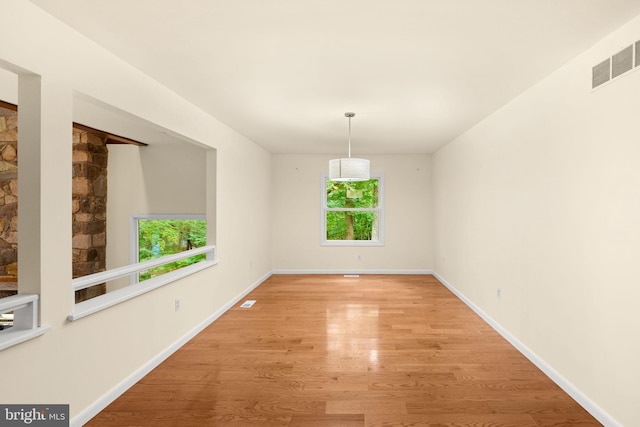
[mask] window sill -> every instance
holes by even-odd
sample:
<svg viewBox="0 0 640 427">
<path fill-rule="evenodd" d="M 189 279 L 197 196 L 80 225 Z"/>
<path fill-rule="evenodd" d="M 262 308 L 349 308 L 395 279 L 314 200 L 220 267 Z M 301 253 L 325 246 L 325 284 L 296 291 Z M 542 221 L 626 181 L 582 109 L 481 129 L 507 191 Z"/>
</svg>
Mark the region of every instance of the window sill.
<svg viewBox="0 0 640 427">
<path fill-rule="evenodd" d="M 74 321 L 141 295 L 198 272 L 218 264 L 218 259 L 202 261 L 142 282 L 131 285 L 88 300 L 74 305 L 73 313 L 68 316 L 68 321 Z"/>
<path fill-rule="evenodd" d="M 326 246 L 353 247 L 380 247 L 384 246 L 384 241 L 373 241 L 355 240 L 351 241 L 343 240 L 335 241 L 323 241 L 319 244 L 322 246 Z"/>
</svg>

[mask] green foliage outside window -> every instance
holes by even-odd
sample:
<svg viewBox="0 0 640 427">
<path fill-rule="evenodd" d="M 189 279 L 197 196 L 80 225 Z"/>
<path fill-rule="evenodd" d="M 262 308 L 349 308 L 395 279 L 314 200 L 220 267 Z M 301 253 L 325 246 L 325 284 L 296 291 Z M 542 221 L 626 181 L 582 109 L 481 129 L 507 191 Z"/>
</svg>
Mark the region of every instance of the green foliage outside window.
<svg viewBox="0 0 640 427">
<path fill-rule="evenodd" d="M 326 240 L 378 240 L 378 189 L 379 183 L 378 179 L 371 179 L 367 181 L 351 182 L 339 182 L 326 180 Z"/>
<path fill-rule="evenodd" d="M 141 262 L 184 251 L 206 245 L 206 220 L 173 220 L 139 219 L 138 224 L 138 260 Z M 198 262 L 206 258 L 206 254 L 201 254 L 192 257 L 150 269 L 140 274 L 139 281 L 143 281 Z"/>
</svg>

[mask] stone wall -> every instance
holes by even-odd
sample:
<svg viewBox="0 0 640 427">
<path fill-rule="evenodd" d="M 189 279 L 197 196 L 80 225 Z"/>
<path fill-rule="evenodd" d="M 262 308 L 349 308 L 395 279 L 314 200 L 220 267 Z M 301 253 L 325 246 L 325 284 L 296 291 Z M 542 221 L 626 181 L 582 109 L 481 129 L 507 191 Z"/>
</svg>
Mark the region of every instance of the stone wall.
<svg viewBox="0 0 640 427">
<path fill-rule="evenodd" d="M 17 293 L 17 228 L 18 224 L 17 209 L 18 184 L 17 177 L 17 115 L 15 111 L 0 107 L 0 298 Z"/>
<path fill-rule="evenodd" d="M 106 270 L 106 221 L 108 149 L 106 145 L 107 137 L 103 134 L 73 128 L 72 228 L 73 278 Z M 17 112 L 0 106 L 0 298 L 17 293 L 18 229 L 17 205 L 18 201 L 18 175 Z M 106 293 L 106 284 L 101 284 L 75 293 L 78 302 Z"/>
<path fill-rule="evenodd" d="M 73 170 L 72 193 L 73 235 L 72 241 L 73 265 L 73 278 L 79 277 L 106 270 L 106 226 L 108 150 L 106 145 L 107 137 L 102 135 L 83 130 L 73 129 Z M 76 292 L 76 303 L 106 293 L 106 284 L 102 284 L 80 291 Z"/>
</svg>

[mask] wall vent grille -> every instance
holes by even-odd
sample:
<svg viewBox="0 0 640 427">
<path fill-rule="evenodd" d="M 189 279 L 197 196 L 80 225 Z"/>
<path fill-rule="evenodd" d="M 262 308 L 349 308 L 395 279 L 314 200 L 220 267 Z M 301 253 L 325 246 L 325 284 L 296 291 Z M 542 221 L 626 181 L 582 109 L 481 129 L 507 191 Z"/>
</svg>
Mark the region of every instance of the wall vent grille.
<svg viewBox="0 0 640 427">
<path fill-rule="evenodd" d="M 612 56 L 612 78 L 615 78 L 632 69 L 633 67 L 633 51 L 634 45 L 631 45 Z"/>
<path fill-rule="evenodd" d="M 611 59 L 609 58 L 592 68 L 592 89 L 605 83 L 611 79 Z"/>
<path fill-rule="evenodd" d="M 599 86 L 624 74 L 636 67 L 640 66 L 640 40 L 632 44 L 592 67 L 592 90 Z"/>
</svg>

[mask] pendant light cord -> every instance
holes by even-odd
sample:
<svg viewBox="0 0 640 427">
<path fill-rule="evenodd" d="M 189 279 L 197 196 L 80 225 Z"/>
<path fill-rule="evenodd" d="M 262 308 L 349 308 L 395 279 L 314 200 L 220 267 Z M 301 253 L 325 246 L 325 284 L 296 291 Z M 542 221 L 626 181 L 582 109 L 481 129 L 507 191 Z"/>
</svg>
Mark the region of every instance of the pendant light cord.
<svg viewBox="0 0 640 427">
<path fill-rule="evenodd" d="M 351 118 L 349 115 L 348 120 L 349 118 L 348 141 L 348 158 L 351 158 Z"/>
</svg>

